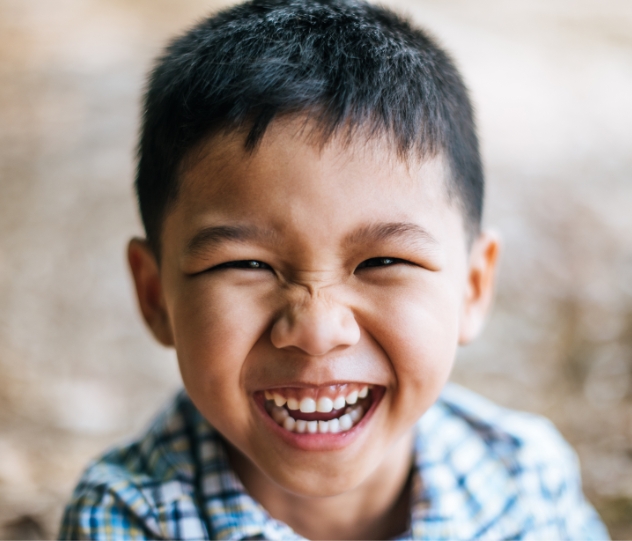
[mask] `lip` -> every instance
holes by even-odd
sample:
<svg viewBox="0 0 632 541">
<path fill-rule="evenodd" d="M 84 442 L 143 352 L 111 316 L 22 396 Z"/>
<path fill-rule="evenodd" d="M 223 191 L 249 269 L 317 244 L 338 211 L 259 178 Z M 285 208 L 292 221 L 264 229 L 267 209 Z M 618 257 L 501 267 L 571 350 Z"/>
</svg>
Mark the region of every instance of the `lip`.
<svg viewBox="0 0 632 541">
<path fill-rule="evenodd" d="M 370 407 L 359 422 L 347 431 L 334 434 L 310 434 L 306 433 L 300 434 L 288 431 L 277 424 L 270 416 L 265 408 L 265 398 L 263 392 L 255 392 L 252 396 L 255 406 L 265 426 L 289 445 L 303 451 L 333 451 L 341 449 L 353 443 L 364 431 L 371 420 L 385 393 L 386 389 L 382 386 L 373 385 L 373 400 Z"/>
</svg>

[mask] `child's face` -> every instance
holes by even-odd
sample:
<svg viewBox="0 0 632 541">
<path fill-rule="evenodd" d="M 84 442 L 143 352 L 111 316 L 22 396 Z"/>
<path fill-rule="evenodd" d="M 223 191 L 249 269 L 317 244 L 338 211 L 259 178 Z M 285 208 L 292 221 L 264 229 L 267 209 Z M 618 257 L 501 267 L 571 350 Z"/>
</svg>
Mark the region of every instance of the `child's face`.
<svg viewBox="0 0 632 541">
<path fill-rule="evenodd" d="M 201 413 L 269 478 L 296 494 L 325 495 L 345 492 L 366 480 L 435 400 L 448 378 L 457 346 L 477 333 L 489 302 L 497 244 L 490 236 L 481 236 L 469 251 L 459 206 L 447 196 L 445 171 L 439 159 L 408 165 L 396 159 L 390 149 L 377 143 L 346 147 L 335 139 L 321 150 L 299 133 L 301 123 L 276 121 L 254 154 L 244 153 L 241 138 L 213 138 L 182 175 L 178 200 L 164 222 L 160 271 L 142 242 L 131 242 L 130 259 L 144 316 L 160 341 L 175 346 L 185 387 Z M 352 405 L 354 391 L 362 392 L 369 385 L 369 395 Z M 272 408 L 274 394 L 280 404 L 284 406 Z M 309 412 L 315 406 L 324 412 Z"/>
</svg>

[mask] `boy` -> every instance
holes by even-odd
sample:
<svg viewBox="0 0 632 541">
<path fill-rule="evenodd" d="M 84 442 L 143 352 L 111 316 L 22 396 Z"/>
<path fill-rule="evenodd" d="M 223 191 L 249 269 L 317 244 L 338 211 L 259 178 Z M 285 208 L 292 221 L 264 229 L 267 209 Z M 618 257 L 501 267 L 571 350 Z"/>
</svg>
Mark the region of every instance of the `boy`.
<svg viewBox="0 0 632 541">
<path fill-rule="evenodd" d="M 491 299 L 499 243 L 480 227 L 484 185 L 470 103 L 460 77 L 447 56 L 424 33 L 382 8 L 350 0 L 254 0 L 207 19 L 171 44 L 152 74 L 146 96 L 136 186 L 147 240 L 131 240 L 128 253 L 141 311 L 155 338 L 176 349 L 185 391 L 138 442 L 113 450 L 88 468 L 65 513 L 61 538 L 296 539 L 517 539 L 604 539 L 608 535 L 581 492 L 575 457 L 554 429 L 544 420 L 500 408 L 460 388 L 446 385 L 457 346 L 471 341 L 480 330 Z"/>
</svg>

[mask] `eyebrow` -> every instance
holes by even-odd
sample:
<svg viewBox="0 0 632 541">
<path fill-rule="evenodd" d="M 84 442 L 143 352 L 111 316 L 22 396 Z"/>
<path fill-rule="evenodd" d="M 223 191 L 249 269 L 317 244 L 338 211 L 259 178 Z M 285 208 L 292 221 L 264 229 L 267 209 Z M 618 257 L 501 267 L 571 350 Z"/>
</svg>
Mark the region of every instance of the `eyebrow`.
<svg viewBox="0 0 632 541">
<path fill-rule="evenodd" d="M 214 248 L 223 242 L 228 241 L 243 243 L 272 237 L 275 234 L 270 230 L 265 230 L 258 227 L 247 225 L 222 225 L 220 226 L 212 226 L 206 227 L 197 232 L 188 242 L 185 251 L 185 255 L 194 255 L 206 250 Z"/>
<path fill-rule="evenodd" d="M 226 241 L 243 243 L 266 239 L 275 236 L 273 231 L 249 225 L 223 225 L 205 227 L 196 233 L 187 244 L 184 255 L 194 255 L 213 248 Z M 344 245 L 362 244 L 371 241 L 375 242 L 384 241 L 394 238 L 407 238 L 415 243 L 420 241 L 425 245 L 429 244 L 434 245 L 438 244 L 437 240 L 425 229 L 419 225 L 411 222 L 388 222 L 384 223 L 376 223 L 363 226 L 346 236 L 344 240 Z"/>
<path fill-rule="evenodd" d="M 363 226 L 356 230 L 346 237 L 345 244 L 355 244 L 373 241 L 385 241 L 394 238 L 407 238 L 415 243 L 420 241 L 425 245 L 438 245 L 438 242 L 426 229 L 419 225 L 411 222 L 387 222 L 385 223 L 376 223 Z"/>
</svg>

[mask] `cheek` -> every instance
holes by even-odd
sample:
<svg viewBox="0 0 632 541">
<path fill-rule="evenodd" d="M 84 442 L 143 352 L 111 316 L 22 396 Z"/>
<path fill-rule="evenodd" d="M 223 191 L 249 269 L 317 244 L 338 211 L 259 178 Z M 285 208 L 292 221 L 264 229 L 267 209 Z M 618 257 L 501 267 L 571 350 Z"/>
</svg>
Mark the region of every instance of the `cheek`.
<svg viewBox="0 0 632 541">
<path fill-rule="evenodd" d="M 224 421 L 228 415 L 233 421 L 237 412 L 248 412 L 248 400 L 243 387 L 243 365 L 248 354 L 269 325 L 268 305 L 266 292 L 256 288 L 221 287 L 202 283 L 186 285 L 178 296 L 178 302 L 173 306 L 174 336 L 182 378 L 189 395 L 212 423 L 221 422 L 217 413 L 222 412 L 221 416 Z"/>
<path fill-rule="evenodd" d="M 456 352 L 458 337 L 460 302 L 455 289 L 437 280 L 414 289 L 386 296 L 379 304 L 380 309 L 372 323 L 372 334 L 386 353 L 391 363 L 395 376 L 395 390 L 392 394 L 392 407 L 402 411 L 402 417 L 416 419 L 436 400 L 450 373 Z"/>
</svg>

